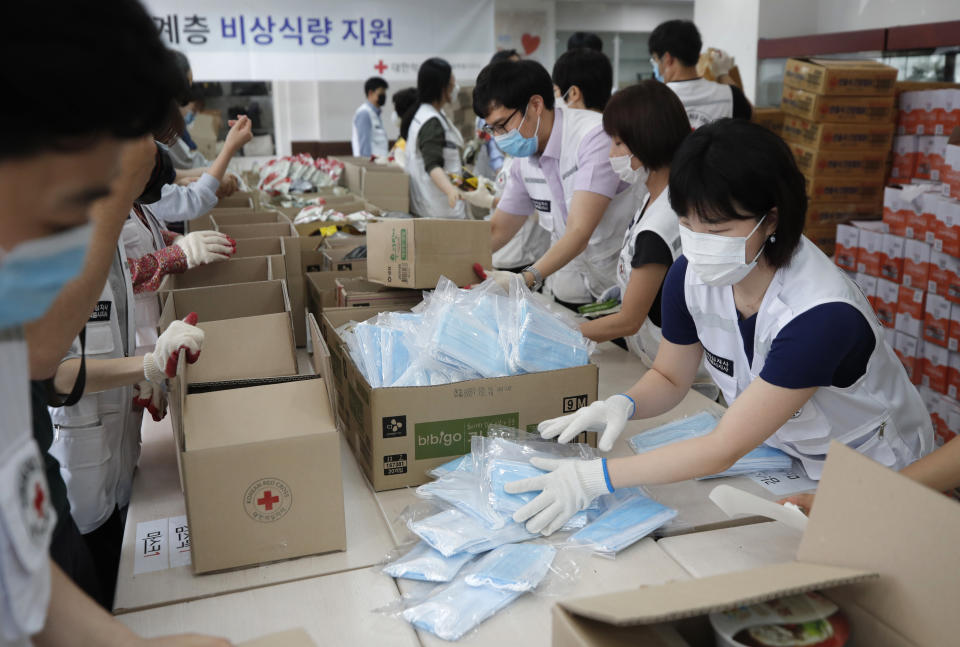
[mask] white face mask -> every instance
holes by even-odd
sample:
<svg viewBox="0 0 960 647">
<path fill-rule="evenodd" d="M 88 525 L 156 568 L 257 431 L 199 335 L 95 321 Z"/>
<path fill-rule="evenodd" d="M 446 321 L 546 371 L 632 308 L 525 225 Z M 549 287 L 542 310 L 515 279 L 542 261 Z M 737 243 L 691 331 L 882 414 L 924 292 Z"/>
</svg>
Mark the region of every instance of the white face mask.
<svg viewBox="0 0 960 647">
<path fill-rule="evenodd" d="M 754 269 L 763 250 L 763 246 L 751 262 L 746 262 L 746 242 L 758 229 L 765 218 L 765 215 L 746 237 L 734 237 L 705 233 L 697 233 L 681 225 L 680 232 L 682 251 L 694 273 L 705 283 L 712 286 L 729 286 L 738 283 Z"/>
<path fill-rule="evenodd" d="M 566 109 L 568 107 L 566 101 L 567 96 L 572 89 L 572 85 L 563 95 L 559 97 L 555 97 L 555 106 Z"/>
<path fill-rule="evenodd" d="M 610 157 L 610 164 L 613 170 L 623 182 L 630 184 L 646 184 L 647 180 L 649 176 L 649 172 L 646 167 L 642 165 L 637 169 L 633 169 L 631 165 L 631 160 L 634 154 L 625 155 Z"/>
</svg>

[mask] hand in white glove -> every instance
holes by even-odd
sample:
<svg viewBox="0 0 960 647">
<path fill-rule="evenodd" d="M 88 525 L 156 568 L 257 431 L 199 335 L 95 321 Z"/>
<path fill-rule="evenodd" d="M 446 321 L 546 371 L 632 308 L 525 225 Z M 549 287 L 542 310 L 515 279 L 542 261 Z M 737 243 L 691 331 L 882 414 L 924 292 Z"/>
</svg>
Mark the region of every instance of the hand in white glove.
<svg viewBox="0 0 960 647">
<path fill-rule="evenodd" d="M 177 376 L 177 364 L 181 350 L 186 350 L 188 363 L 193 364 L 198 360 L 204 338 L 204 331 L 194 325 L 198 322 L 198 316 L 192 312 L 182 321 L 173 321 L 159 337 L 154 352 L 144 355 L 144 374 L 147 380 L 159 386 L 167 378 L 171 378 Z"/>
<path fill-rule="evenodd" d="M 484 271 L 487 279 L 493 279 L 497 284 L 501 288 L 508 294 L 510 293 L 510 286 L 516 275 L 516 273 L 507 271 L 497 270 L 485 270 Z"/>
<path fill-rule="evenodd" d="M 154 421 L 158 422 L 165 417 L 167 410 L 167 400 L 166 395 L 159 384 L 155 384 L 144 379 L 134 386 L 134 393 L 133 402 L 135 406 L 147 409 Z"/>
<path fill-rule="evenodd" d="M 476 207 L 489 210 L 493 207 L 495 199 L 493 195 L 485 188 L 482 187 L 472 191 L 460 191 L 461 196 L 464 201 Z"/>
<path fill-rule="evenodd" d="M 505 484 L 505 491 L 512 494 L 536 491 L 542 491 L 539 495 L 519 509 L 512 517 L 516 523 L 525 523 L 528 532 L 549 535 L 560 529 L 573 515 L 587 507 L 596 497 L 612 492 L 608 482 L 605 459 L 582 460 L 578 459 L 551 459 L 535 457 L 530 461 L 533 466 L 549 473 Z"/>
<path fill-rule="evenodd" d="M 734 65 L 734 58 L 724 51 L 711 48 L 709 52 L 710 60 L 710 69 L 715 79 L 719 79 L 720 77 L 728 74 Z"/>
<path fill-rule="evenodd" d="M 635 414 L 635 404 L 632 398 L 622 393 L 611 397 L 606 400 L 598 401 L 569 415 L 543 421 L 537 426 L 542 438 L 549 439 L 556 437 L 559 443 L 566 443 L 584 431 L 602 432 L 598 445 L 601 451 L 610 451 L 614 443 L 625 427 L 626 423 Z"/>
<path fill-rule="evenodd" d="M 236 242 L 230 237 L 215 231 L 199 231 L 177 237 L 173 243 L 182 249 L 187 261 L 188 269 L 218 261 L 226 260 L 236 252 Z"/>
</svg>

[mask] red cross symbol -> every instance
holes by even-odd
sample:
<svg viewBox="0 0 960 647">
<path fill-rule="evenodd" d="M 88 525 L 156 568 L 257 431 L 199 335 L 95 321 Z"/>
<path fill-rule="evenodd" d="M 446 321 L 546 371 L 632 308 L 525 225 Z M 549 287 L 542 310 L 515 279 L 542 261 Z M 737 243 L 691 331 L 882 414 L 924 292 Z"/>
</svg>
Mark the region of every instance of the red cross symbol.
<svg viewBox="0 0 960 647">
<path fill-rule="evenodd" d="M 273 505 L 280 502 L 280 497 L 272 495 L 271 490 L 267 490 L 263 492 L 263 497 L 256 501 L 258 505 L 264 506 L 266 511 L 272 511 Z"/>
<path fill-rule="evenodd" d="M 379 62 L 373 67 L 378 71 L 379 74 L 383 74 L 384 70 L 388 67 L 382 60 L 377 61 Z"/>
<path fill-rule="evenodd" d="M 35 509 L 38 517 L 44 517 L 43 508 L 45 500 L 45 493 L 38 482 L 35 486 L 35 495 L 33 503 Z"/>
</svg>

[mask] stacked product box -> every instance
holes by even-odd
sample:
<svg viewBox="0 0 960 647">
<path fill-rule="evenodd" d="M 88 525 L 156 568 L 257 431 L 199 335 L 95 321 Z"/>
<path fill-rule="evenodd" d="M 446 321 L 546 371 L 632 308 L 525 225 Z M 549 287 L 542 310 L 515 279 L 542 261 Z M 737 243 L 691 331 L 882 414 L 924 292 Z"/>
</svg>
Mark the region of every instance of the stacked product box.
<svg viewBox="0 0 960 647">
<path fill-rule="evenodd" d="M 781 110 L 785 113 L 782 128 L 782 136 L 793 152 L 799 168 L 806 178 L 809 203 L 805 234 L 827 254 L 834 253 L 836 225 L 854 220 L 879 220 L 882 212 L 882 192 L 894 130 L 896 69 L 871 61 L 809 59 L 795 58 L 786 62 Z"/>
<path fill-rule="evenodd" d="M 837 226 L 836 264 L 851 273 L 873 306 L 881 323 L 890 330 L 888 337 L 912 381 L 918 386 L 932 416 L 939 441 L 946 442 L 960 430 L 960 275 L 960 201 L 950 196 L 947 185 L 932 183 L 885 187 L 883 221 L 855 221 Z"/>
<path fill-rule="evenodd" d="M 954 129 L 960 125 L 960 85 L 941 83 L 908 83 L 899 85 L 897 126 L 890 177 L 892 182 L 909 182 L 914 179 L 929 180 L 936 182 L 946 182 L 947 171 L 946 155 L 949 138 Z"/>
</svg>

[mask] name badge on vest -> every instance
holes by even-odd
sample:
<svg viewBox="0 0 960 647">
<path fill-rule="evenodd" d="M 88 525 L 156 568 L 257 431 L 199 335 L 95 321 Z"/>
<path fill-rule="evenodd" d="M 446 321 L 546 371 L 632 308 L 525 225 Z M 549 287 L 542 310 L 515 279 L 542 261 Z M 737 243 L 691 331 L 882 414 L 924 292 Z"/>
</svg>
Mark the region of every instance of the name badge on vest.
<svg viewBox="0 0 960 647">
<path fill-rule="evenodd" d="M 98 301 L 92 313 L 89 318 L 88 322 L 108 322 L 111 317 L 112 301 Z"/>
<path fill-rule="evenodd" d="M 532 202 L 536 210 L 543 213 L 551 213 L 551 200 L 536 199 L 532 199 Z"/>
<path fill-rule="evenodd" d="M 723 358 L 712 353 L 704 347 L 705 356 L 712 367 L 721 372 L 733 378 L 734 370 L 734 363 L 732 359 Z"/>
</svg>

